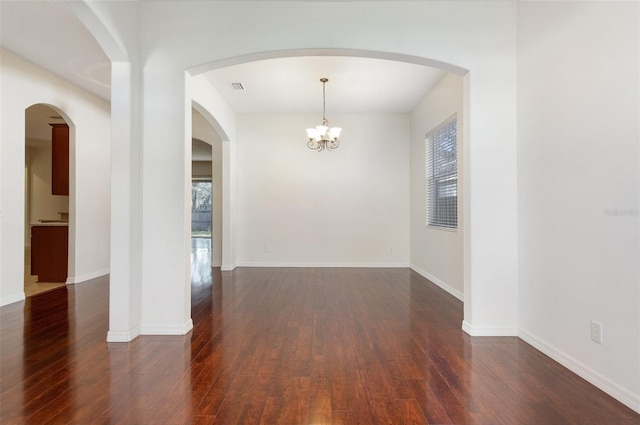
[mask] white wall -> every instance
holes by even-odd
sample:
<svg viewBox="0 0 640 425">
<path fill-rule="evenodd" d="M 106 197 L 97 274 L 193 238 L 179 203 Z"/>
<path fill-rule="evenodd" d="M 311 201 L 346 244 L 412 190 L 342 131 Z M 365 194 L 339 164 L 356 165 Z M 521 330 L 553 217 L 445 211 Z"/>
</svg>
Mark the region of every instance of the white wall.
<svg viewBox="0 0 640 425">
<path fill-rule="evenodd" d="M 520 334 L 524 339 L 640 412 L 640 331 L 639 166 L 640 67 L 639 62 L 639 5 L 635 2 L 521 2 L 518 16 L 518 160 L 520 280 Z M 590 340 L 590 324 L 593 319 L 603 324 L 604 343 L 600 345 Z"/>
<path fill-rule="evenodd" d="M 305 128 L 316 125 L 320 118 L 316 115 L 238 115 L 237 120 L 238 235 L 237 257 L 239 266 L 407 266 L 409 258 L 409 145 L 409 115 L 331 115 L 331 122 L 343 128 L 340 147 L 334 151 L 317 152 L 307 149 Z"/>
<path fill-rule="evenodd" d="M 464 290 L 463 263 L 463 210 L 462 206 L 463 186 L 463 172 L 462 153 L 464 146 L 463 87 L 462 77 L 450 73 L 445 75 L 423 99 L 412 112 L 411 117 L 411 258 L 411 267 L 458 298 L 463 299 Z M 454 231 L 434 228 L 426 226 L 426 190 L 425 167 L 425 135 L 454 114 L 457 114 L 458 175 L 458 229 Z"/>
<path fill-rule="evenodd" d="M 69 279 L 76 282 L 109 273 L 109 175 L 110 155 L 109 146 L 110 130 L 109 105 L 102 100 L 57 77 L 5 50 L 1 50 L 2 60 L 0 66 L 2 125 L 0 129 L 0 218 L 0 304 L 4 305 L 25 298 L 23 289 L 25 178 L 25 109 L 38 102 L 54 106 L 63 114 L 70 125 L 70 162 L 75 165 L 70 169 L 70 240 Z"/>
</svg>

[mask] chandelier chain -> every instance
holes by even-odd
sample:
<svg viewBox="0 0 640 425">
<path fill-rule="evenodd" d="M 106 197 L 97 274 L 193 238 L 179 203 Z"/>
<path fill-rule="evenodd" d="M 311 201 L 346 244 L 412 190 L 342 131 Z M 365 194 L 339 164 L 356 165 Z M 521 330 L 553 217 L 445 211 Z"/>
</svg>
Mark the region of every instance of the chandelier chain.
<svg viewBox="0 0 640 425">
<path fill-rule="evenodd" d="M 326 100 L 325 89 L 326 81 L 323 81 L 323 125 L 326 121 L 326 112 L 325 114 L 326 108 Z"/>
</svg>

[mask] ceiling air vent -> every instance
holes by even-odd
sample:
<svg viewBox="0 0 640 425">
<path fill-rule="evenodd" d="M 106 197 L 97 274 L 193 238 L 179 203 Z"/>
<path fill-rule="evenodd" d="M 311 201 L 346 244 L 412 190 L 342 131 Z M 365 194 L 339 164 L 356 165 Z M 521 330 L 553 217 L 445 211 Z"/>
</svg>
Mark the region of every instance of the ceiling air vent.
<svg viewBox="0 0 640 425">
<path fill-rule="evenodd" d="M 235 90 L 244 90 L 242 83 L 236 82 L 232 83 L 231 82 L 232 89 Z"/>
</svg>

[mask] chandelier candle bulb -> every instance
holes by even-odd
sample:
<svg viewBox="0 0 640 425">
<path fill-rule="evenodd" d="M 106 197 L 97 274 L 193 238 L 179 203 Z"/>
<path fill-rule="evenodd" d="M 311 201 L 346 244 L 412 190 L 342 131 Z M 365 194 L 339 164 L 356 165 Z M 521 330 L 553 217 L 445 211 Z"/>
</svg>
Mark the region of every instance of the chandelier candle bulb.
<svg viewBox="0 0 640 425">
<path fill-rule="evenodd" d="M 327 78 L 321 78 L 320 81 L 323 85 L 323 109 L 322 124 L 315 127 L 306 129 L 308 140 L 307 147 L 310 149 L 316 150 L 320 152 L 326 149 L 329 150 L 334 150 L 338 148 L 339 144 L 338 139 L 342 129 L 339 127 L 335 127 L 329 128 L 325 113 L 326 100 L 325 89 L 325 85 L 328 80 Z"/>
</svg>

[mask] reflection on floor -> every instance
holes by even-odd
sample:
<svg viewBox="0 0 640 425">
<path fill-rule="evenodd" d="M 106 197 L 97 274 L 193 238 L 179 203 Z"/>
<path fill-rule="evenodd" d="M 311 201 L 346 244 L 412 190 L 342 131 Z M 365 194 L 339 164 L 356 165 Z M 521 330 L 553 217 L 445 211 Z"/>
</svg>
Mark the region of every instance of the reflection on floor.
<svg viewBox="0 0 640 425">
<path fill-rule="evenodd" d="M 211 284 L 212 280 L 212 255 L 211 238 L 195 237 L 191 239 L 191 280 L 192 284 L 197 285 Z M 25 250 L 24 285 L 25 296 L 28 297 L 41 293 L 49 291 L 65 285 L 64 283 L 37 282 L 37 276 L 30 274 L 30 249 L 28 246 Z"/>
<path fill-rule="evenodd" d="M 191 281 L 192 285 L 212 284 L 212 255 L 211 238 L 205 238 L 195 237 L 191 239 Z"/>
<path fill-rule="evenodd" d="M 30 262 L 31 257 L 30 254 L 30 247 L 25 247 L 24 286 L 25 297 L 30 297 L 34 295 L 49 291 L 65 285 L 65 283 L 54 283 L 42 282 L 38 283 L 37 280 L 38 276 L 30 274 L 31 265 Z"/>
</svg>

